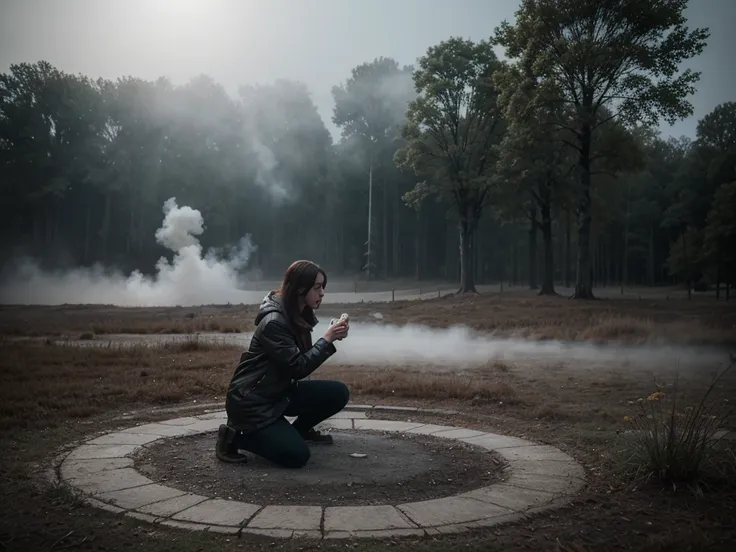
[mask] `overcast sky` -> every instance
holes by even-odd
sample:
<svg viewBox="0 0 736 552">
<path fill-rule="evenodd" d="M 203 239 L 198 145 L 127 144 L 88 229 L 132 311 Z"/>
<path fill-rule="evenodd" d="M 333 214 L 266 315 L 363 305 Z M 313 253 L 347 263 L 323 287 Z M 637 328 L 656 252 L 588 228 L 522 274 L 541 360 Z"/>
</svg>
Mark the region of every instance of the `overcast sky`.
<svg viewBox="0 0 736 552">
<path fill-rule="evenodd" d="M 330 120 L 332 108 L 331 87 L 345 80 L 354 66 L 381 56 L 394 57 L 400 64 L 412 64 L 431 46 L 453 35 L 478 40 L 489 37 L 503 19 L 512 20 L 519 0 L 46 0 L 0 0 L 0 71 L 6 72 L 12 63 L 46 60 L 64 71 L 114 79 L 125 74 L 152 80 L 165 75 L 178 84 L 204 72 L 223 84 L 234 95 L 241 84 L 270 82 L 280 77 L 306 82 L 328 128 L 337 136 L 337 132 Z M 687 65 L 704 73 L 694 99 L 695 115 L 673 127 L 663 124 L 662 131 L 667 134 L 694 136 L 696 121 L 724 101 L 736 100 L 736 30 L 736 0 L 691 0 L 688 15 L 691 27 L 710 27 L 711 37 L 705 53 Z"/>
</svg>

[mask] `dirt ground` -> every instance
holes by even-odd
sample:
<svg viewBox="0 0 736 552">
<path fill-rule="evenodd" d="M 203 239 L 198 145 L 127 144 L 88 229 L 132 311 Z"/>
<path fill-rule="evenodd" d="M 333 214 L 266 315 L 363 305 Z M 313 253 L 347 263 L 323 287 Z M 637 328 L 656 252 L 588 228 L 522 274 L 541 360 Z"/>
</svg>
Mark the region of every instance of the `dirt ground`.
<svg viewBox="0 0 736 552">
<path fill-rule="evenodd" d="M 87 507 L 79 496 L 62 486 L 49 488 L 42 476 L 58 449 L 73 441 L 146 420 L 166 419 L 204 408 L 222 404 L 224 392 L 241 351 L 238 347 L 195 341 L 149 346 L 87 348 L 10 340 L 22 336 L 66 335 L 77 339 L 87 331 L 94 337 L 125 329 L 139 334 L 188 329 L 187 323 L 223 332 L 226 320 L 246 332 L 254 311 L 243 307 L 209 307 L 198 309 L 119 309 L 96 307 L 0 309 L 0 332 L 9 338 L 0 345 L 0 551 L 73 550 L 213 551 L 225 549 L 260 550 L 345 550 L 376 552 L 388 546 L 399 551 L 520 550 L 580 551 L 607 550 L 675 551 L 730 550 L 736 536 L 736 458 L 732 441 L 725 441 L 719 454 L 706 464 L 699 485 L 667 486 L 633 475 L 627 465 L 629 428 L 623 417 L 633 413 L 638 400 L 661 388 L 668 397 L 673 393 L 674 373 L 656 373 L 624 366 L 581 371 L 562 361 L 533 367 L 501 360 L 452 372 L 404 366 L 381 367 L 329 363 L 314 377 L 343 379 L 350 387 L 353 402 L 455 408 L 455 416 L 394 414 L 389 418 L 464 426 L 523 437 L 559 447 L 583 464 L 590 484 L 570 507 L 539 515 L 527 521 L 466 534 L 417 540 L 336 542 L 288 542 L 264 538 L 198 534 L 148 525 Z M 736 308 L 707 300 L 614 300 L 583 302 L 509 294 L 399 303 L 344 306 L 353 319 L 378 320 L 382 323 L 423 323 L 437 328 L 463 322 L 483 331 L 518 335 L 534 339 L 567 338 L 579 341 L 638 343 L 656 341 L 718 344 L 732 350 L 736 328 Z M 678 409 L 697 404 L 717 367 L 707 365 L 679 376 Z M 736 400 L 736 379 L 732 370 L 715 386 L 715 407 L 729 409 Z M 210 459 L 190 464 L 193 478 L 205 473 Z M 389 417 L 376 411 L 370 417 Z"/>
<path fill-rule="evenodd" d="M 247 465 L 229 465 L 217 461 L 212 452 L 216 437 L 215 433 L 198 436 L 163 440 L 144 447 L 135 457 L 135 468 L 154 481 L 205 496 L 237 500 L 264 505 L 283 504 L 346 506 L 408 502 L 449 496 L 491 484 L 502 465 L 498 459 L 494 462 L 485 451 L 477 447 L 426 436 L 408 435 L 404 439 L 391 434 L 368 431 L 332 430 L 335 441 L 332 446 L 313 446 L 310 462 L 301 470 L 282 469 L 255 455 L 250 455 Z M 350 457 L 352 453 L 366 454 L 365 458 Z"/>
</svg>

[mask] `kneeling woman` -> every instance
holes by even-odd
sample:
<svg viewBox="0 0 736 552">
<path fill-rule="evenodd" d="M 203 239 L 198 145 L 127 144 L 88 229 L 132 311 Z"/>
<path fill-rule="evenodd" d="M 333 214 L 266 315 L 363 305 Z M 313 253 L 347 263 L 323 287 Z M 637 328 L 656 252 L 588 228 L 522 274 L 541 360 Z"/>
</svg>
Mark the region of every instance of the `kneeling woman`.
<svg viewBox="0 0 736 552">
<path fill-rule="evenodd" d="M 343 409 L 349 400 L 349 390 L 342 382 L 322 380 L 303 381 L 336 351 L 333 342 L 348 336 L 349 322 L 341 321 L 327 329 L 323 336 L 312 345 L 311 332 L 317 322 L 314 312 L 321 304 L 326 283 L 326 273 L 310 261 L 298 261 L 289 266 L 279 290 L 270 292 L 264 299 L 255 320 L 256 328 L 248 349 L 242 356 L 230 383 L 226 398 L 227 424 L 220 425 L 216 447 L 217 458 L 225 462 L 243 463 L 248 459 L 239 449 L 251 452 L 285 467 L 296 468 L 304 466 L 310 458 L 308 443 L 331 444 L 332 438 L 315 430 L 314 426 Z M 292 424 L 284 416 L 297 417 Z"/>
</svg>

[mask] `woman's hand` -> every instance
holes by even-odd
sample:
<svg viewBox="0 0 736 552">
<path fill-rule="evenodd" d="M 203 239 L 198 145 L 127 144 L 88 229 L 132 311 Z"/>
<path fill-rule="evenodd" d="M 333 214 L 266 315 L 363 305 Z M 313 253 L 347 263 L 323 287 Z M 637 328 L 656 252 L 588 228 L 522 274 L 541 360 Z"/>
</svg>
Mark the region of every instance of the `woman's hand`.
<svg viewBox="0 0 736 552">
<path fill-rule="evenodd" d="M 327 329 L 323 337 L 329 344 L 336 340 L 341 340 L 348 336 L 349 328 L 349 323 L 346 319 L 338 322 Z"/>
</svg>

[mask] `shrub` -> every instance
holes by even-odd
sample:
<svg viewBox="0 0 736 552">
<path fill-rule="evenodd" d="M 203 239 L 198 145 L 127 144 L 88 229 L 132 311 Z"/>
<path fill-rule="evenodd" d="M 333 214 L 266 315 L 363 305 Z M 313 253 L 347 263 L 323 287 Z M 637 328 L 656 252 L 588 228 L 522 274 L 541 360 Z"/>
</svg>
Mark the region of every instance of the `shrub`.
<svg viewBox="0 0 736 552">
<path fill-rule="evenodd" d="M 660 388 L 645 398 L 639 398 L 637 413 L 623 419 L 634 426 L 630 448 L 629 466 L 634 468 L 635 476 L 654 477 L 663 483 L 670 484 L 696 482 L 701 479 L 704 465 L 713 458 L 720 442 L 715 433 L 727 423 L 730 413 L 722 408 L 726 401 L 719 402 L 712 399 L 712 393 L 719 381 L 731 369 L 731 365 L 719 375 L 715 376 L 697 406 L 688 406 L 679 411 L 677 397 L 678 383 L 676 378 L 671 394 L 665 394 Z"/>
</svg>

